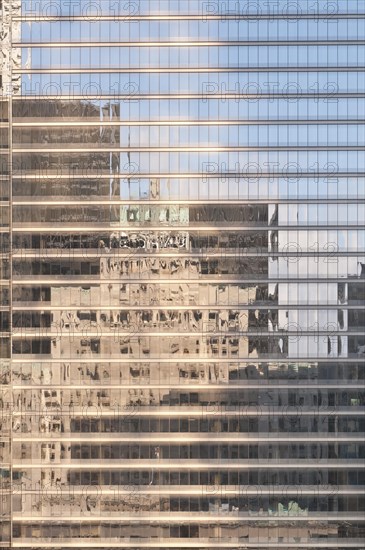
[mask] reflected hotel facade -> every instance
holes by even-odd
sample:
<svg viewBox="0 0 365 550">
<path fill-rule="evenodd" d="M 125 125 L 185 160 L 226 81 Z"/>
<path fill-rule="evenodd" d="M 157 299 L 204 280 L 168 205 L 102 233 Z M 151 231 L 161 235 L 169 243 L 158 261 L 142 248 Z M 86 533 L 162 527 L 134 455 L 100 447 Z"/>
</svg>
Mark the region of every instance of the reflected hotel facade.
<svg viewBox="0 0 365 550">
<path fill-rule="evenodd" d="M 365 17 L 362 2 L 320 2 L 310 9 L 307 2 L 250 3 L 150 1 L 131 2 L 2 0 L 1 121 L 1 333 L 0 548 L 58 549 L 75 548 L 247 549 L 359 549 L 365 547 L 364 399 L 365 315 L 364 43 Z"/>
</svg>

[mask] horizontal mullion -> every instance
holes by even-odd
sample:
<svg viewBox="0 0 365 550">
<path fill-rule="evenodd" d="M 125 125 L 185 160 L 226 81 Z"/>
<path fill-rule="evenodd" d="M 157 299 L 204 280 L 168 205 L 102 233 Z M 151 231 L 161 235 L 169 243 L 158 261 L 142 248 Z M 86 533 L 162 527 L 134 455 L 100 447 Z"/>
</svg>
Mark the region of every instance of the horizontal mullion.
<svg viewBox="0 0 365 550">
<path fill-rule="evenodd" d="M 238 495 L 242 496 L 249 495 L 258 496 L 257 487 L 248 485 L 217 485 L 211 492 L 212 486 L 200 485 L 194 486 L 190 485 L 166 486 L 167 485 L 151 486 L 139 485 L 133 494 L 135 497 L 144 496 L 177 495 L 198 496 L 202 497 L 207 496 L 227 497 Z M 333 485 L 328 484 L 319 486 L 307 485 L 301 485 L 300 494 L 307 495 L 312 495 L 325 494 L 333 496 L 334 491 L 338 494 L 363 494 L 365 486 L 341 485 Z M 94 490 L 92 484 L 87 486 L 87 496 L 94 495 L 98 497 L 109 496 L 119 497 L 119 495 L 127 495 L 131 496 L 131 488 L 116 486 L 116 490 L 111 489 L 109 485 L 98 485 Z M 298 489 L 296 485 L 260 485 L 260 494 L 265 495 L 281 495 L 285 494 L 298 496 Z M 57 489 L 46 488 L 46 495 L 55 495 L 63 498 L 77 495 L 81 495 L 85 496 L 85 485 L 81 490 L 74 485 L 67 488 L 61 487 Z M 38 496 L 42 495 L 42 489 L 29 489 L 25 483 L 21 490 L 22 495 L 31 495 Z M 19 463 L 14 466 L 21 469 L 22 463 Z"/>
<path fill-rule="evenodd" d="M 28 539 L 24 539 L 20 542 L 13 538 L 12 543 L 12 548 L 27 548 L 30 550 L 37 550 L 44 548 L 52 550 L 70 548 L 70 550 L 78 550 L 83 547 L 89 550 L 93 548 L 103 550 L 110 550 L 114 548 L 121 549 L 125 548 L 129 550 L 133 549 L 138 550 L 144 549 L 169 550 L 177 549 L 180 550 L 188 550 L 192 549 L 199 550 L 211 549 L 230 550 L 236 550 L 241 547 L 239 539 L 235 543 L 231 538 L 230 542 L 226 541 L 216 542 L 216 539 L 199 538 L 195 540 L 183 538 L 184 539 L 160 538 L 159 540 L 151 539 L 147 542 L 143 539 L 122 540 L 118 542 L 110 542 L 110 538 L 99 538 L 99 542 L 90 541 L 89 537 L 85 543 L 83 538 L 68 539 L 67 542 L 58 542 L 56 539 L 51 542 L 40 542 L 37 538 L 37 547 Z M 295 550 L 322 549 L 326 550 L 333 549 L 363 550 L 363 544 L 362 539 L 353 539 L 352 542 L 348 539 L 341 539 L 345 542 L 332 541 L 326 538 L 324 543 L 321 539 L 312 539 L 312 541 L 303 543 L 282 542 L 260 542 L 244 543 L 246 549 L 258 550 L 260 549 L 285 550 L 290 549 Z M 9 549 L 8 543 L 0 543 L 7 550 Z"/>
<path fill-rule="evenodd" d="M 126 94 L 114 92 L 113 94 L 101 92 L 96 94 L 98 99 L 118 99 L 126 102 L 129 100 L 134 103 L 142 100 L 151 99 L 200 99 L 206 102 L 210 99 L 220 100 L 225 101 L 231 99 L 237 101 L 257 101 L 267 99 L 273 100 L 278 99 L 284 99 L 289 102 L 298 99 L 315 99 L 319 102 L 328 99 L 328 103 L 335 101 L 339 98 L 359 98 L 361 99 L 365 97 L 364 91 L 327 93 L 323 92 L 314 93 L 310 92 L 286 93 L 287 92 L 269 93 L 259 93 L 253 94 L 236 92 L 204 93 L 195 93 L 191 92 L 177 93 L 136 93 Z M 60 93 L 59 95 L 54 94 L 54 99 L 58 101 L 71 98 L 75 99 L 84 100 L 88 98 L 95 99 L 95 93 L 75 94 L 71 97 L 68 92 L 64 94 Z M 38 93 L 31 92 L 30 94 L 22 93 L 21 98 L 26 98 L 47 97 L 48 101 L 52 99 L 52 95 L 43 94 L 40 90 Z M 57 72 L 50 70 L 50 74 L 57 74 Z M 307 120 L 308 125 L 311 120 Z"/>
<path fill-rule="evenodd" d="M 134 434 L 129 432 L 109 433 L 89 432 L 69 433 L 63 432 L 61 436 L 54 433 L 44 434 L 34 434 L 24 433 L 20 435 L 13 432 L 13 442 L 72 442 L 81 443 L 85 442 L 98 443 L 126 442 L 131 443 L 175 443 L 204 442 L 202 438 L 202 432 L 188 433 L 155 432 L 139 434 Z M 337 433 L 331 434 L 327 432 L 299 434 L 294 432 L 286 432 L 281 434 L 249 432 L 245 433 L 234 432 L 228 433 L 205 432 L 205 441 L 211 444 L 229 442 L 233 444 L 250 442 L 271 443 L 324 443 L 328 442 L 337 443 L 350 442 L 363 444 L 364 434 L 360 433 L 355 436 L 344 433 Z M 297 469 L 298 465 L 289 460 L 279 460 L 259 461 L 255 459 L 235 462 L 231 459 L 227 459 L 224 465 L 226 469 L 252 469 L 253 464 L 256 468 L 286 468 Z M 326 468 L 358 468 L 362 469 L 364 465 L 363 461 L 336 460 L 330 463 L 326 461 Z M 170 459 L 165 462 L 166 468 L 173 468 L 189 469 L 198 465 L 203 466 L 201 460 L 198 464 L 192 459 L 189 465 L 182 459 L 174 461 Z M 319 460 L 305 461 L 306 468 L 318 469 Z M 212 467 L 211 461 L 207 460 L 205 465 L 208 470 Z M 125 465 L 126 469 L 131 467 L 130 461 L 126 461 Z M 140 469 L 142 464 L 136 461 L 135 468 Z M 68 468 L 70 464 L 64 463 L 64 468 Z M 160 466 L 156 460 L 156 469 Z M 121 468 L 123 464 L 119 463 L 117 467 Z M 95 466 L 101 468 L 102 463 Z M 90 467 L 85 465 L 85 470 Z M 108 469 L 109 465 L 104 468 Z"/>
<path fill-rule="evenodd" d="M 91 15 L 56 15 L 58 16 L 36 14 L 29 11 L 29 15 L 14 15 L 12 19 L 14 21 L 27 22 L 32 21 L 36 22 L 81 21 L 85 22 L 104 21 L 123 21 L 129 23 L 131 22 L 144 21 L 196 20 L 201 21 L 203 17 L 207 21 L 213 20 L 224 21 L 252 21 L 280 19 L 293 20 L 296 22 L 302 19 L 320 19 L 332 21 L 338 19 L 364 19 L 365 13 L 357 12 L 350 13 L 346 12 L 330 14 L 325 12 L 321 13 L 270 13 L 262 13 L 242 14 L 238 12 L 235 14 L 222 12 L 218 14 L 204 14 L 200 13 L 192 14 L 160 14 L 156 15 L 150 14 L 143 15 L 135 14 L 117 14 L 109 15 L 105 14 Z"/>
<path fill-rule="evenodd" d="M 13 153 L 61 153 L 65 154 L 74 153 L 116 153 L 120 152 L 135 153 L 144 153 L 149 152 L 153 153 L 160 152 L 194 152 L 198 153 L 223 152 L 260 152 L 264 151 L 268 152 L 273 151 L 364 151 L 365 145 L 343 146 L 333 145 L 319 146 L 315 145 L 311 146 L 280 146 L 276 145 L 270 146 L 252 146 L 248 147 L 236 146 L 214 146 L 210 147 L 204 146 L 174 146 L 170 147 L 166 146 L 162 147 L 120 147 L 109 144 L 102 146 L 98 144 L 94 147 L 87 146 L 83 147 L 75 147 L 72 145 L 66 146 L 66 143 L 63 147 L 52 147 L 48 146 L 40 147 L 30 147 L 25 145 L 21 147 L 13 146 L 12 149 Z"/>
<path fill-rule="evenodd" d="M 76 260 L 87 260 L 110 259 L 113 261 L 164 259 L 178 258 L 179 259 L 200 259 L 204 261 L 213 260 L 222 260 L 231 258 L 235 258 L 236 260 L 248 258 L 265 258 L 276 259 L 285 258 L 290 264 L 303 258 L 313 258 L 317 259 L 317 263 L 325 263 L 332 264 L 337 263 L 343 258 L 352 258 L 354 255 L 365 256 L 365 250 L 343 251 L 312 252 L 299 249 L 293 252 L 283 250 L 282 252 L 273 252 L 258 247 L 253 251 L 246 251 L 242 248 L 238 248 L 232 252 L 227 252 L 223 249 L 205 250 L 196 253 L 188 252 L 171 253 L 169 252 L 162 252 L 128 249 L 123 252 L 123 249 L 111 249 L 109 254 L 97 249 L 84 249 L 83 252 L 74 252 L 73 249 L 57 249 L 53 254 L 52 249 L 42 249 L 37 253 L 28 254 L 26 250 L 18 254 L 12 254 L 12 258 L 16 260 L 25 262 L 29 260 L 35 260 L 42 261 L 46 259 L 51 260 L 69 261 Z M 4 255 L 0 257 L 8 258 L 9 254 Z"/>
<path fill-rule="evenodd" d="M 263 330 L 250 331 L 234 330 L 207 330 L 201 329 L 194 332 L 184 331 L 177 332 L 165 330 L 147 331 L 140 330 L 132 324 L 130 330 L 123 328 L 121 331 L 119 326 L 103 331 L 99 325 L 100 330 L 92 330 L 87 327 L 85 335 L 85 327 L 78 330 L 73 328 L 63 330 L 61 327 L 33 327 L 13 327 L 12 336 L 13 340 L 28 338 L 36 339 L 47 337 L 61 339 L 68 339 L 71 334 L 73 338 L 119 338 L 130 336 L 132 339 L 138 337 L 160 338 L 163 337 L 176 337 L 217 338 L 264 337 L 277 338 L 283 336 L 287 336 L 290 338 L 297 337 L 299 341 L 302 336 L 313 336 L 318 337 L 331 335 L 332 336 L 364 336 L 364 330 L 333 330 L 331 327 L 326 330 L 312 330 L 308 329 L 290 330 L 281 329 L 275 331 Z"/>
<path fill-rule="evenodd" d="M 356 172 L 351 171 L 345 172 L 297 172 L 285 172 L 285 174 L 280 172 L 253 172 L 245 173 L 234 171 L 201 172 L 179 173 L 175 172 L 155 173 L 148 172 L 124 173 L 121 172 L 112 174 L 105 169 L 105 174 L 95 173 L 84 173 L 76 174 L 70 168 L 69 173 L 59 174 L 56 170 L 53 175 L 52 171 L 45 170 L 46 174 L 41 168 L 38 172 L 31 172 L 19 174 L 19 178 L 23 181 L 30 179 L 40 181 L 46 180 L 53 185 L 58 181 L 65 180 L 68 182 L 73 179 L 84 180 L 121 179 L 174 179 L 225 179 L 233 178 L 239 180 L 245 180 L 262 178 L 277 179 L 286 179 L 289 185 L 291 180 L 298 180 L 303 178 L 314 179 L 324 178 L 329 180 L 332 178 L 361 178 L 365 177 L 365 172 L 360 171 Z M 125 202 L 134 202 L 133 198 Z M 301 199 L 297 199 L 296 202 L 301 202 Z M 13 175 L 13 179 L 17 176 Z M 149 201 L 144 200 L 145 203 Z"/>
<path fill-rule="evenodd" d="M 144 47 L 148 48 L 153 47 L 191 47 L 228 46 L 296 46 L 330 46 L 353 45 L 365 45 L 365 40 L 361 39 L 333 39 L 325 40 L 321 39 L 315 40 L 296 40 L 292 39 L 282 40 L 211 40 L 191 41 L 188 39 L 185 41 L 128 41 L 92 41 L 94 42 L 82 41 L 40 42 L 21 42 L 14 41 L 12 44 L 14 48 L 56 48 L 69 47 L 67 48 L 96 47 L 106 48 L 115 47 Z"/>
<path fill-rule="evenodd" d="M 224 305 L 220 304 L 202 305 L 188 305 L 190 304 L 176 306 L 167 304 L 155 305 L 127 305 L 129 306 L 121 305 L 116 306 L 108 305 L 96 306 L 92 304 L 87 306 L 83 305 L 76 306 L 72 305 L 55 306 L 48 302 L 42 302 L 42 305 L 33 306 L 31 302 L 27 302 L 22 305 L 17 305 L 18 302 L 13 300 L 12 311 L 24 311 L 26 308 L 26 312 L 39 311 L 82 311 L 126 311 L 130 312 L 137 311 L 180 311 L 226 311 L 230 309 L 237 311 L 255 310 L 299 310 L 335 310 L 340 309 L 344 311 L 349 310 L 356 310 L 363 307 L 365 301 L 359 301 L 358 305 L 339 304 L 319 304 L 315 303 L 309 304 L 303 304 L 299 303 L 295 305 L 255 301 L 250 304 L 244 304 L 228 303 Z M 7 311 L 10 307 L 4 306 L 3 310 Z"/>
<path fill-rule="evenodd" d="M 34 434 L 24 433 L 20 435 L 13 433 L 13 442 L 33 441 L 48 442 L 59 442 L 82 443 L 86 442 L 99 443 L 107 442 L 156 443 L 202 443 L 202 433 L 157 432 L 138 434 L 127 432 L 112 433 L 86 432 L 73 433 L 63 432 L 61 436 L 54 433 L 45 434 Z M 285 432 L 281 434 L 251 432 L 247 433 L 232 432 L 228 433 L 204 432 L 208 438 L 209 444 L 222 443 L 289 443 L 342 443 L 346 442 L 363 443 L 363 434 L 359 433 L 355 436 L 344 433 L 337 433 L 331 434 L 327 432 L 298 434 L 294 432 Z M 231 459 L 226 459 L 224 465 L 228 469 L 251 469 L 253 465 L 257 468 L 288 468 L 297 469 L 297 464 L 289 460 L 271 459 L 267 461 L 254 459 L 235 462 Z M 157 468 L 164 465 L 167 469 L 171 467 L 190 469 L 195 466 L 204 466 L 208 469 L 212 467 L 212 461 L 201 459 L 197 462 L 194 458 L 188 465 L 183 459 L 169 459 L 164 463 L 155 462 Z M 332 461 L 325 461 L 326 468 L 363 468 L 363 461 L 336 459 Z M 311 460 L 306 459 L 306 468 L 318 469 L 319 459 Z M 124 464 L 126 468 L 132 466 L 128 459 Z M 140 470 L 141 464 L 136 461 L 134 467 Z M 64 462 L 63 467 L 68 468 L 69 464 Z M 121 468 L 124 463 L 119 462 L 117 466 Z M 102 467 L 102 464 L 96 464 L 95 467 Z M 90 465 L 84 465 L 86 470 Z M 109 464 L 104 467 L 108 469 Z"/>
<path fill-rule="evenodd" d="M 100 73 L 137 73 L 206 73 L 227 72 L 231 73 L 262 72 L 356 72 L 364 72 L 365 66 L 296 66 L 278 66 L 242 67 L 243 66 L 232 67 L 164 67 L 144 68 L 140 67 L 136 68 L 127 67 L 123 68 L 118 67 L 100 68 L 93 67 L 85 68 L 70 68 L 64 69 L 60 68 L 56 69 L 49 68 L 27 69 L 13 68 L 13 73 L 14 77 L 20 74 L 48 74 L 57 73 L 61 74 Z M 16 100 L 18 101 L 24 98 L 20 95 L 12 95 L 12 101 Z M 115 93 L 104 97 L 115 99 Z M 85 99 L 85 95 L 79 95 L 80 99 Z M 69 95 L 70 99 L 74 99 L 78 97 Z M 42 101 L 44 97 L 38 97 Z M 33 96 L 36 100 L 37 96 Z"/>
<path fill-rule="evenodd" d="M 147 358 L 142 357 L 134 358 L 100 358 L 95 357 L 63 358 L 42 357 L 41 359 L 48 364 L 75 363 L 84 363 L 90 365 L 90 363 L 129 364 L 129 363 L 138 364 L 144 363 L 153 364 L 191 364 L 193 361 L 195 364 L 206 363 L 212 364 L 212 362 L 235 364 L 239 363 L 282 364 L 316 364 L 314 365 L 329 363 L 358 363 L 364 367 L 364 358 L 354 354 L 354 357 L 303 357 L 290 358 L 286 357 L 264 357 L 254 358 L 250 357 L 242 358 L 234 358 L 194 357 L 194 359 L 188 359 L 184 357 L 156 358 Z M 31 364 L 40 360 L 37 354 L 38 359 L 30 358 L 26 356 L 18 357 L 13 355 L 12 364 L 21 363 L 26 363 Z M 274 384 L 275 380 L 268 380 Z"/>
<path fill-rule="evenodd" d="M 193 540 L 183 539 L 162 538 L 157 541 L 151 538 L 147 543 L 144 539 L 133 539 L 129 541 L 122 540 L 119 542 L 110 542 L 110 537 L 107 538 L 99 538 L 99 542 L 92 541 L 88 538 L 86 543 L 83 538 L 68 539 L 67 542 L 60 542 L 53 540 L 50 542 L 40 542 L 37 538 L 37 547 L 28 539 L 24 539 L 20 542 L 13 538 L 11 543 L 13 548 L 27 548 L 30 550 L 37 550 L 44 548 L 52 550 L 69 548 L 71 550 L 78 550 L 83 547 L 89 550 L 93 548 L 103 550 L 110 550 L 114 548 L 121 549 L 125 548 L 129 550 L 155 549 L 158 550 L 172 550 L 178 548 L 178 550 L 206 550 L 204 549 L 236 550 L 241 547 L 238 538 L 237 542 L 229 541 L 216 542 L 216 540 L 198 538 Z M 255 550 L 266 549 L 279 550 L 290 549 L 295 550 L 322 549 L 326 550 L 333 549 L 363 550 L 363 544 L 362 539 L 353 539 L 352 543 L 349 539 L 341 539 L 345 542 L 332 541 L 327 539 L 323 543 L 322 539 L 312 539 L 312 541 L 303 543 L 282 542 L 255 542 L 249 543 L 245 542 L 245 548 Z M 8 543 L 0 543 L 7 550 L 9 549 Z"/>
<path fill-rule="evenodd" d="M 356 203 L 360 200 L 365 198 L 361 196 L 352 198 L 330 198 L 324 197 L 320 199 L 316 198 L 308 198 L 300 197 L 296 199 L 266 197 L 268 198 L 224 199 L 219 200 L 206 197 L 198 200 L 194 199 L 190 200 L 142 199 L 102 199 L 98 200 L 88 197 L 94 197 L 97 195 L 75 195 L 73 200 L 57 200 L 59 199 L 50 200 L 51 195 L 35 195 L 29 200 L 19 197 L 13 196 L 12 201 L 13 206 L 83 206 L 105 205 L 112 206 L 138 206 L 143 205 L 153 208 L 153 207 L 177 205 L 202 206 L 213 205 L 233 205 L 237 206 L 255 204 L 299 204 L 321 204 L 325 203 L 336 204 L 351 204 Z M 305 230 L 301 225 L 299 228 Z M 5 204 L 10 204 L 8 200 Z M 49 181 L 50 185 L 54 182 Z"/>
<path fill-rule="evenodd" d="M 331 382 L 318 379 L 315 384 L 304 380 L 299 381 L 294 379 L 262 379 L 259 384 L 253 380 L 247 379 L 243 381 L 233 380 L 224 380 L 220 382 L 202 383 L 196 383 L 192 380 L 179 383 L 171 382 L 167 384 L 147 381 L 137 383 L 133 380 L 122 385 L 113 383 L 103 384 L 99 381 L 95 384 L 90 382 L 82 384 L 77 384 L 72 382 L 61 385 L 57 384 L 52 384 L 52 389 L 63 391 L 77 390 L 93 390 L 97 389 L 116 390 L 125 390 L 132 387 L 134 389 L 171 389 L 180 390 L 184 388 L 204 391 L 207 389 L 212 390 L 216 389 L 221 390 L 223 385 L 225 390 L 234 392 L 238 389 L 267 390 L 290 390 L 294 389 L 303 390 L 323 390 L 321 389 L 340 390 L 347 389 L 360 391 L 365 389 L 365 383 L 357 380 L 351 382 L 340 380 Z M 13 382 L 12 387 L 14 391 L 22 391 L 26 393 L 37 389 L 42 391 L 46 388 L 44 384 L 28 384 L 18 385 Z M 8 414 L 14 414 L 10 410 Z"/>
<path fill-rule="evenodd" d="M 112 121 L 103 121 L 96 119 L 93 121 L 72 120 L 70 121 L 60 118 L 59 122 L 51 120 L 51 118 L 46 118 L 40 122 L 30 117 L 25 117 L 16 123 L 17 117 L 13 120 L 12 127 L 39 127 L 43 128 L 48 127 L 54 127 L 58 128 L 69 127 L 74 127 L 78 129 L 81 127 L 112 127 L 135 126 L 139 127 L 152 126 L 220 126 L 273 125 L 281 126 L 292 125 L 349 125 L 365 125 L 365 119 L 358 118 L 353 120 L 349 119 L 334 120 L 330 119 L 314 120 L 310 119 L 290 120 L 279 119 L 275 120 L 211 120 L 173 120 L 149 121 L 151 120 L 125 121 L 118 120 Z"/>
<path fill-rule="evenodd" d="M 124 232 L 129 229 L 132 233 L 137 230 L 146 231 L 180 231 L 184 232 L 195 231 L 241 231 L 245 232 L 250 230 L 255 231 L 283 230 L 291 229 L 295 230 L 297 226 L 277 226 L 261 225 L 255 224 L 242 226 L 237 221 L 237 225 L 227 226 L 222 221 L 221 225 L 200 225 L 196 226 L 192 225 L 162 225 L 158 226 L 148 225 L 127 226 L 124 221 L 96 222 L 94 226 L 83 226 L 91 222 L 76 221 L 69 225 L 70 222 L 33 222 L 29 220 L 25 222 L 14 222 L 14 230 L 20 233 L 32 231 L 33 232 L 46 232 L 70 232 L 74 233 L 99 231 L 100 229 L 108 231 L 109 230 L 114 232 L 119 229 Z M 304 226 L 310 229 L 321 227 L 324 229 L 344 229 L 348 227 L 355 229 L 362 229 L 365 225 L 328 225 L 324 226 L 312 225 Z M 210 254 L 214 255 L 214 251 Z"/>
<path fill-rule="evenodd" d="M 313 230 L 340 230 L 344 229 L 357 230 L 364 229 L 365 225 L 361 224 L 341 224 L 335 225 L 331 224 L 325 225 L 311 224 L 299 226 L 291 225 L 271 226 L 247 225 L 243 227 L 239 225 L 240 221 L 235 225 L 229 226 L 225 226 L 223 222 L 214 226 L 205 226 L 203 222 L 200 226 L 188 225 L 167 225 L 155 226 L 149 225 L 127 226 L 123 221 L 105 222 L 94 222 L 93 226 L 85 225 L 93 222 L 86 222 L 78 221 L 69 226 L 69 222 L 62 223 L 53 222 L 34 222 L 30 221 L 13 223 L 13 232 L 26 233 L 59 232 L 65 232 L 76 233 L 101 231 L 123 231 L 130 230 L 131 232 L 142 231 L 177 231 L 186 232 L 193 231 L 216 232 L 241 231 L 245 232 L 250 231 L 295 231 L 299 229 L 308 231 Z M 211 251 L 205 255 L 212 256 L 217 255 L 217 251 Z M 341 255 L 341 252 L 328 251 L 333 256 Z M 363 253 L 354 251 L 351 255 L 356 256 L 362 256 Z M 302 253 L 298 252 L 289 256 L 295 256 Z M 275 256 L 275 253 L 268 253 L 268 256 Z M 312 256 L 317 256 L 317 253 L 312 253 Z M 132 251 L 135 256 L 138 253 Z M 253 255 L 257 255 L 256 251 Z"/>
<path fill-rule="evenodd" d="M 365 416 L 365 411 L 358 407 L 353 410 L 349 407 L 342 407 L 343 411 L 333 406 L 326 409 L 315 408 L 311 410 L 305 410 L 305 407 L 275 406 L 266 407 L 261 405 L 256 407 L 243 406 L 237 406 L 235 410 L 225 409 L 225 406 L 202 406 L 198 409 L 189 406 L 171 407 L 130 406 L 127 410 L 112 407 L 108 410 L 100 405 L 92 405 L 90 412 L 87 406 L 76 407 L 70 404 L 68 411 L 43 407 L 37 405 L 31 410 L 13 410 L 13 416 L 14 420 L 21 418 L 31 417 L 35 419 L 53 416 L 67 418 L 71 417 L 76 419 L 81 417 L 85 419 L 90 418 L 114 418 L 129 416 L 135 418 L 150 417 L 162 419 L 179 418 L 186 418 L 196 421 L 200 419 L 215 418 L 220 419 L 231 418 L 235 419 L 245 417 L 261 418 L 268 417 L 314 417 L 340 417 Z M 151 432 L 138 432 L 142 434 Z M 206 432 L 196 431 L 201 434 Z"/>
<path fill-rule="evenodd" d="M 275 355 L 271 353 L 260 355 L 259 363 L 272 363 L 277 362 L 293 364 L 293 362 L 298 363 L 332 363 L 336 362 L 353 364 L 358 363 L 362 366 L 364 363 L 364 357 L 360 357 L 358 353 L 348 354 L 344 357 L 328 357 L 308 356 L 286 357 L 285 360 L 279 354 Z M 12 363 L 33 363 L 43 361 L 48 364 L 54 363 L 59 364 L 63 362 L 72 363 L 83 363 L 87 364 L 94 363 L 102 363 L 101 358 L 96 358 L 90 354 L 84 359 L 77 359 L 73 356 L 55 359 L 49 354 L 13 354 Z M 144 362 L 150 364 L 154 362 L 149 358 L 144 360 L 145 356 L 130 357 L 124 362 L 120 358 L 104 357 L 102 362 L 113 363 L 140 363 Z M 182 357 L 177 357 L 173 354 L 166 354 L 168 357 L 161 357 L 156 361 L 160 364 L 173 362 L 178 363 L 182 362 Z M 234 356 L 225 362 L 232 363 L 236 362 L 240 364 L 251 362 L 256 358 L 245 356 L 240 357 Z M 200 363 L 209 364 L 209 358 L 208 360 L 196 355 L 193 360 Z M 215 356 L 211 363 L 223 362 L 226 356 L 221 357 Z M 192 360 L 190 358 L 190 362 L 185 362 L 191 364 Z M 19 357 L 18 361 L 15 357 Z M 120 357 L 117 353 L 116 356 Z"/>
<path fill-rule="evenodd" d="M 364 281 L 358 277 L 332 277 L 315 277 L 311 276 L 299 277 L 270 277 L 267 275 L 264 277 L 226 277 L 202 276 L 199 278 L 176 278 L 172 279 L 144 277 L 128 277 L 128 279 L 121 279 L 120 277 L 112 278 L 107 277 L 103 278 L 98 275 L 93 276 L 87 275 L 83 276 L 79 276 L 56 275 L 52 277 L 45 275 L 30 275 L 26 276 L 13 276 L 12 285 L 33 285 L 38 282 L 55 286 L 75 285 L 94 284 L 123 284 L 124 282 L 133 283 L 155 283 L 159 285 L 170 284 L 188 283 L 201 284 L 211 283 L 226 284 L 230 284 L 234 283 L 245 284 L 251 283 L 256 284 L 262 283 L 266 284 L 273 283 L 299 283 L 303 282 L 324 283 L 361 283 Z M 5 280 L 1 283 L 9 285 L 9 280 Z"/>
<path fill-rule="evenodd" d="M 218 200 L 216 199 L 203 198 L 199 200 L 190 200 L 192 201 L 180 200 L 133 199 L 125 200 L 91 200 L 87 197 L 94 197 L 97 195 L 68 195 L 76 197 L 74 201 L 54 200 L 47 200 L 52 196 L 39 195 L 35 195 L 33 200 L 22 200 L 18 201 L 13 198 L 12 203 L 13 206 L 36 206 L 40 207 L 45 206 L 65 206 L 69 205 L 84 206 L 104 205 L 115 206 L 139 206 L 143 205 L 152 207 L 178 205 L 200 206 L 214 205 L 219 204 L 219 206 L 226 205 L 233 205 L 238 206 L 242 205 L 259 204 L 299 204 L 324 204 L 352 204 L 360 200 L 365 200 L 365 197 L 361 196 L 354 198 L 312 198 L 314 199 L 300 197 L 296 199 L 278 198 L 269 197 L 265 198 L 229 199 Z M 6 228 L 2 227 L 0 233 L 6 232 Z M 305 230 L 302 225 L 297 228 Z M 18 231 L 14 227 L 13 232 Z M 270 230 L 274 227 L 270 225 Z M 48 199 L 42 200 L 44 198 Z"/>
</svg>

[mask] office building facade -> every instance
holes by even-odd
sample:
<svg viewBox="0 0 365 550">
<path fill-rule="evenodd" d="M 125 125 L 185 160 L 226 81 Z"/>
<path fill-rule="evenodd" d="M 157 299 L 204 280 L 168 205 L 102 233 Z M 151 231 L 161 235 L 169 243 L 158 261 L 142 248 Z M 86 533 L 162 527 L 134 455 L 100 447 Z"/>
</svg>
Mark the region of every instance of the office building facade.
<svg viewBox="0 0 365 550">
<path fill-rule="evenodd" d="M 94 548 L 235 549 L 359 549 L 365 547 L 364 401 L 365 195 L 364 162 L 365 12 L 363 2 L 246 2 L 145 0 L 122 3 L 106 0 L 2 0 L 1 203 L 2 270 L 1 281 L 2 510 L 0 547 L 38 549 Z"/>
</svg>

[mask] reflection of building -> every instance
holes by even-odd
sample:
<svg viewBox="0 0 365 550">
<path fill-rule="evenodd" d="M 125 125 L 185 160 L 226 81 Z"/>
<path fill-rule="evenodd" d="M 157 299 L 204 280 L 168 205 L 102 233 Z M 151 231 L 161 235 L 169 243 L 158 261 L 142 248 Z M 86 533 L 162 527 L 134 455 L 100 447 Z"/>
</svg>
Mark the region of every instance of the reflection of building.
<svg viewBox="0 0 365 550">
<path fill-rule="evenodd" d="M 11 524 L 11 394 L 10 383 L 11 379 L 10 370 L 10 307 L 11 302 L 10 281 L 10 213 L 9 200 L 11 195 L 10 188 L 10 173 L 9 150 L 10 146 L 9 125 L 9 99 L 11 83 L 11 24 L 8 4 L 0 2 L 0 32 L 1 40 L 0 63 L 0 408 L 0 546 L 8 546 L 10 540 Z M 16 27 L 12 30 L 16 35 Z"/>
<path fill-rule="evenodd" d="M 11 219 L 12 246 L 12 296 L 8 294 L 10 271 L 2 278 L 3 320 L 11 307 L 13 327 L 11 377 L 6 349 L 1 381 L 4 396 L 11 386 L 13 411 L 1 403 L 8 425 L 0 452 L 12 442 L 12 456 L 4 459 L 3 494 L 8 497 L 10 469 L 13 476 L 13 506 L 5 505 L 4 534 L 12 517 L 12 547 L 35 548 L 244 548 L 361 548 L 364 544 L 363 412 L 364 348 L 364 231 L 361 225 L 363 189 L 353 167 L 339 153 L 336 179 L 323 168 L 333 161 L 333 135 L 340 150 L 351 145 L 355 124 L 336 124 L 336 116 L 351 107 L 351 98 L 339 94 L 335 104 L 311 95 L 312 74 L 305 70 L 314 59 L 311 47 L 291 41 L 311 25 L 311 42 L 323 40 L 330 22 L 302 17 L 276 24 L 212 17 L 202 22 L 199 3 L 167 3 L 168 14 L 181 9 L 180 21 L 170 19 L 129 21 L 122 12 L 118 23 L 101 16 L 91 22 L 76 13 L 81 7 L 73 3 L 73 21 L 64 2 L 60 20 L 30 14 L 24 1 L 22 16 L 23 67 L 14 66 L 12 78 L 21 80 L 23 93 L 12 96 L 12 174 Z M 277 97 L 237 98 L 237 89 L 248 89 L 253 69 L 263 88 L 268 76 L 256 68 L 264 63 L 268 42 L 278 42 L 267 61 L 281 82 L 293 68 L 290 54 L 298 47 L 298 74 L 305 74 L 308 97 L 291 101 L 276 88 Z M 330 63 L 334 41 L 355 26 L 341 16 L 320 64 Z M 207 78 L 218 80 L 223 93 L 201 97 Z M 87 81 L 101 87 L 97 99 L 84 91 Z M 146 1 L 139 9 L 156 13 L 160 8 Z M 247 36 L 256 44 L 237 43 L 237 36 Z M 312 79 L 322 82 L 323 66 Z M 104 41 L 106 36 L 116 43 L 114 50 Z M 65 84 L 76 81 L 73 95 Z M 168 45 L 179 37 L 186 45 Z M 2 332 L 3 341 L 9 340 L 9 329 Z"/>
</svg>

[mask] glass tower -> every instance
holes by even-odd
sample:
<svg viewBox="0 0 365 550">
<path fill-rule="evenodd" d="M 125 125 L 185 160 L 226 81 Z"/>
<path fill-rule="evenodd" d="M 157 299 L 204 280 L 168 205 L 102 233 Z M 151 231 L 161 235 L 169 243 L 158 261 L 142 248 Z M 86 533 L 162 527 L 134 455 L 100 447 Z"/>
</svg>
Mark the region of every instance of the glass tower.
<svg viewBox="0 0 365 550">
<path fill-rule="evenodd" d="M 365 3 L 361 0 L 275 2 L 175 0 L 0 0 L 2 41 L 0 115 L 1 205 L 1 333 L 0 548 L 57 549 L 97 548 L 216 549 L 365 549 L 364 398 L 365 318 L 365 129 Z"/>
</svg>

